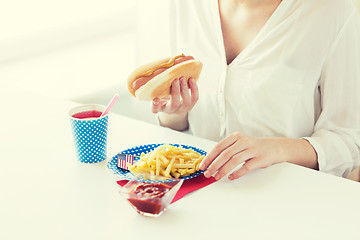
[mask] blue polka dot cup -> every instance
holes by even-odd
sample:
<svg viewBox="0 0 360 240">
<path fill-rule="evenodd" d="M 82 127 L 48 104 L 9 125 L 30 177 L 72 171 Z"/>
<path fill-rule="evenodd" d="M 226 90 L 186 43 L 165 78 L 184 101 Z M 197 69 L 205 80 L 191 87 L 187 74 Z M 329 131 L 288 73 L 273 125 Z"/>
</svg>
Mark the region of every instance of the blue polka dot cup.
<svg viewBox="0 0 360 240">
<path fill-rule="evenodd" d="M 102 161 L 106 159 L 107 153 L 107 143 L 108 121 L 108 114 L 100 118 L 101 113 L 105 110 L 105 106 L 93 104 L 87 104 L 89 105 L 84 105 L 73 108 L 69 112 L 70 121 L 75 145 L 75 148 L 78 160 L 83 163 L 97 163 Z"/>
</svg>

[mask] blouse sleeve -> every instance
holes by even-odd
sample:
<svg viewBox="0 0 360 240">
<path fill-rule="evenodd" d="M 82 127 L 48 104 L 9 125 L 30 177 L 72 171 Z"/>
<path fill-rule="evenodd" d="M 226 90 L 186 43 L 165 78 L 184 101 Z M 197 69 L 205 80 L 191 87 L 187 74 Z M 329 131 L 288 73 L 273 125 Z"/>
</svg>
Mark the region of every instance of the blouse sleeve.
<svg viewBox="0 0 360 240">
<path fill-rule="evenodd" d="M 306 138 L 312 145 L 317 153 L 319 166 L 319 170 L 339 176 L 346 177 L 356 166 L 360 164 L 360 14 L 354 13 L 348 20 L 334 42 L 324 66 L 319 83 L 319 89 L 321 96 L 321 113 L 315 124 L 313 135 Z"/>
</svg>

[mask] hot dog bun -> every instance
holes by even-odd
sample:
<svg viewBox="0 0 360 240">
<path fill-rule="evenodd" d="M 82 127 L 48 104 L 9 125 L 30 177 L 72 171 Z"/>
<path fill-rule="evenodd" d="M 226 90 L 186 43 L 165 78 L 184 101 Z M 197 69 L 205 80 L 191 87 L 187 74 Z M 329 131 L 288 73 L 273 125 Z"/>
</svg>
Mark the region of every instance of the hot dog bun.
<svg viewBox="0 0 360 240">
<path fill-rule="evenodd" d="M 163 72 L 153 78 L 139 88 L 135 91 L 133 88 L 133 83 L 137 78 L 150 69 L 157 69 L 155 67 L 167 62 L 172 58 L 165 58 L 167 59 L 158 60 L 141 66 L 134 70 L 130 75 L 127 82 L 129 92 L 135 97 L 140 100 L 145 101 L 150 101 L 157 97 L 160 98 L 165 97 L 170 95 L 170 88 L 172 81 L 179 78 L 183 76 L 187 79 L 193 77 L 197 83 L 201 72 L 202 66 L 202 62 L 195 60 L 188 60 L 172 66 L 168 68 Z"/>
</svg>

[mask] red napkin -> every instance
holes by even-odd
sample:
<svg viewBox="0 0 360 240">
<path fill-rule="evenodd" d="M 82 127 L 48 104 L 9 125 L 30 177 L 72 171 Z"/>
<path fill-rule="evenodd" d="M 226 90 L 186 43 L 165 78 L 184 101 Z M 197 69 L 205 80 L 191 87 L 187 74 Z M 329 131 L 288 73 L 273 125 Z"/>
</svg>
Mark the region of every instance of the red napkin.
<svg viewBox="0 0 360 240">
<path fill-rule="evenodd" d="M 184 181 L 182 185 L 175 196 L 171 203 L 173 203 L 185 196 L 185 195 L 189 193 L 207 186 L 216 181 L 217 180 L 213 177 L 207 178 L 202 174 L 198 176 Z M 120 180 L 116 182 L 121 186 L 123 186 L 129 181 L 127 180 Z"/>
</svg>

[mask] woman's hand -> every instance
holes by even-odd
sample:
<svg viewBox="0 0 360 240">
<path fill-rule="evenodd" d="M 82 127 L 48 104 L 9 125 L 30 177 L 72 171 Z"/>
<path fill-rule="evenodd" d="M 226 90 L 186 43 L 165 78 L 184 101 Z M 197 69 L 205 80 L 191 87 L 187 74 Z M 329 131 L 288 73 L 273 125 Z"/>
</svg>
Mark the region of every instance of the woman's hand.
<svg viewBox="0 0 360 240">
<path fill-rule="evenodd" d="M 189 86 L 184 76 L 179 79 L 175 79 L 172 83 L 171 88 L 171 95 L 168 97 L 159 99 L 159 98 L 153 99 L 152 110 L 153 113 L 157 113 L 162 112 L 169 114 L 174 114 L 172 113 L 180 114 L 189 112 L 193 107 L 197 101 L 199 96 L 198 92 L 198 88 L 194 79 L 195 78 L 189 78 L 188 83 L 189 81 Z M 191 94 L 189 91 L 190 88 Z"/>
<path fill-rule="evenodd" d="M 217 144 L 214 148 L 204 159 L 200 166 L 201 171 L 208 168 L 204 174 L 206 178 L 213 175 L 217 181 L 231 172 L 233 172 L 227 177 L 231 180 L 236 179 L 255 169 L 267 167 L 271 165 L 285 161 L 316 169 L 318 166 L 316 153 L 308 141 L 303 139 L 277 138 L 255 138 L 247 136 L 237 132 L 225 138 Z M 238 170 L 232 171 L 236 168 L 241 165 L 243 164 Z"/>
<path fill-rule="evenodd" d="M 151 105 L 151 109 L 154 114 L 159 113 L 159 118 L 161 126 L 165 126 L 179 131 L 184 130 L 188 127 L 187 114 L 194 106 L 198 100 L 199 96 L 198 88 L 194 78 L 189 78 L 188 82 L 184 76 L 179 79 L 175 79 L 172 83 L 170 96 L 165 98 L 154 98 Z"/>
</svg>

